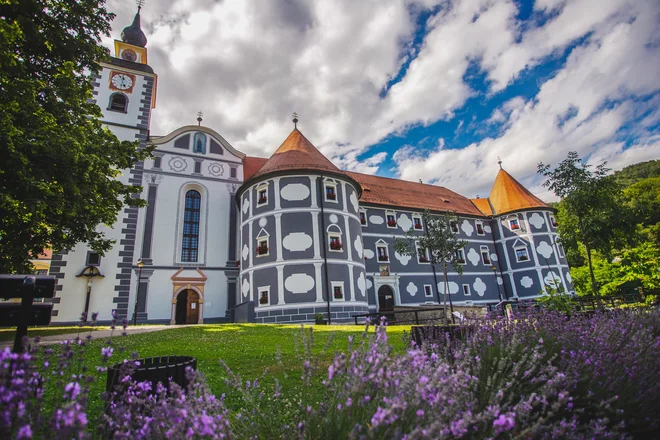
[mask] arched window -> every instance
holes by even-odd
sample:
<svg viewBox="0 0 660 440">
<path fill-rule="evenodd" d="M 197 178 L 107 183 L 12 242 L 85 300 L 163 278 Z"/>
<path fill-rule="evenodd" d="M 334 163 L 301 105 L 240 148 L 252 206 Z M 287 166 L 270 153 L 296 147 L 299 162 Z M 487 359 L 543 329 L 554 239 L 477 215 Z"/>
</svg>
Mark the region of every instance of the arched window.
<svg viewBox="0 0 660 440">
<path fill-rule="evenodd" d="M 113 93 L 110 97 L 109 103 L 108 110 L 127 113 L 128 100 L 127 96 L 121 93 Z"/>
<path fill-rule="evenodd" d="M 186 193 L 185 200 L 185 205 L 183 229 L 182 254 L 181 259 L 182 262 L 198 262 L 198 256 L 199 232 L 201 204 L 201 196 L 199 192 L 195 190 L 190 190 Z"/>
<path fill-rule="evenodd" d="M 194 136 L 193 151 L 193 153 L 198 153 L 205 154 L 206 152 L 206 135 L 200 132 L 196 132 Z"/>
</svg>

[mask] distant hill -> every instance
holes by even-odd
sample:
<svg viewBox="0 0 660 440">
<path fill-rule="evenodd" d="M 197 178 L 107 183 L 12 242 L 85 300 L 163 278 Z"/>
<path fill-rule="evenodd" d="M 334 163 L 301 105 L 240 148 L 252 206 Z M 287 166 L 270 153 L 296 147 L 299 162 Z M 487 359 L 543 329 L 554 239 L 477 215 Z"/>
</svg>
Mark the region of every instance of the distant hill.
<svg viewBox="0 0 660 440">
<path fill-rule="evenodd" d="M 652 177 L 660 177 L 660 160 L 651 160 L 653 161 L 642 162 L 628 166 L 614 173 L 613 175 L 625 188 L 644 179 Z"/>
</svg>

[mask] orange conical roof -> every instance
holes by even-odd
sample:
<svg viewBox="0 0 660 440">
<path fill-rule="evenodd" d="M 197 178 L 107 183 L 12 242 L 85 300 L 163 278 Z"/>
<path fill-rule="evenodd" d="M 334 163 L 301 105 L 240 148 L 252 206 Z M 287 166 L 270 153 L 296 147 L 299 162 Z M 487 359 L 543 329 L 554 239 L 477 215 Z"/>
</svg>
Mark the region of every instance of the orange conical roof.
<svg viewBox="0 0 660 440">
<path fill-rule="evenodd" d="M 494 215 L 499 215 L 514 211 L 533 208 L 552 208 L 535 196 L 508 173 L 501 168 L 495 180 L 495 181 L 489 197 L 489 201 Z"/>
<path fill-rule="evenodd" d="M 286 139 L 273 154 L 253 176 L 250 180 L 274 172 L 279 172 L 293 170 L 311 170 L 341 174 L 342 172 L 329 160 L 296 128 L 290 134 Z"/>
</svg>

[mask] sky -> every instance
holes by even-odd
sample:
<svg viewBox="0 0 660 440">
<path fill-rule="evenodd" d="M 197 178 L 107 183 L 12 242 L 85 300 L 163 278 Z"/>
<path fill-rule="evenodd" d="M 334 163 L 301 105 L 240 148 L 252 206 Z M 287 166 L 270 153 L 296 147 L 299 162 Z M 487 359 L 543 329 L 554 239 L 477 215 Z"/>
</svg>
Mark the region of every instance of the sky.
<svg viewBox="0 0 660 440">
<path fill-rule="evenodd" d="M 593 166 L 606 161 L 611 169 L 660 157 L 660 0 L 443 0 L 147 0 L 141 12 L 142 28 L 148 39 L 148 63 L 158 75 L 157 107 L 152 115 L 151 134 L 164 135 L 183 125 L 195 124 L 198 110 L 204 113 L 203 125 L 218 131 L 233 147 L 251 156 L 269 157 L 292 130 L 291 113 L 299 113 L 298 127 L 313 144 L 342 169 L 440 185 L 469 197 L 487 197 L 502 160 L 502 167 L 544 200 L 554 200 L 536 171 L 538 162 L 555 165 L 575 150 Z M 102 42 L 110 49 L 137 9 L 133 0 L 108 0 L 106 8 L 116 14 L 111 37 Z"/>
</svg>

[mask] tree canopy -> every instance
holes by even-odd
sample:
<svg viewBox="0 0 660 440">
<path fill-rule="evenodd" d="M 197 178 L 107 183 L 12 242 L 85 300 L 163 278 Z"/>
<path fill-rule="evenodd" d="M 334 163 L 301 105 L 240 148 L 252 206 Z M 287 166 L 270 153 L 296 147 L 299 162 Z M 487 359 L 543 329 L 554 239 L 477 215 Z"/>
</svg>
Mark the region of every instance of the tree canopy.
<svg viewBox="0 0 660 440">
<path fill-rule="evenodd" d="M 140 187 L 125 185 L 116 178 L 148 153 L 146 149 L 140 150 L 138 142 L 121 142 L 100 123 L 100 108 L 92 102 L 92 76 L 108 53 L 100 44 L 101 38 L 108 35 L 113 14 L 106 11 L 104 0 L 7 0 L 0 4 L 0 85 L 0 172 L 0 273 L 29 270 L 29 258 L 42 253 L 47 246 L 57 250 L 72 248 L 77 242 L 86 242 L 100 252 L 107 251 L 113 244 L 96 228 L 101 224 L 112 225 L 124 204 L 137 205 L 143 203 L 133 195 L 141 191 Z"/>
<path fill-rule="evenodd" d="M 451 268 L 461 275 L 463 267 L 457 260 L 456 256 L 458 251 L 464 248 L 467 242 L 459 239 L 457 235 L 452 229 L 452 225 L 458 225 L 459 220 L 455 213 L 433 214 L 427 210 L 422 213 L 423 231 L 417 231 L 411 227 L 407 232 L 404 240 L 399 239 L 395 240 L 395 251 L 402 255 L 417 256 L 428 258 L 435 274 L 435 268 L 439 263 L 444 276 L 444 288 L 443 301 L 441 301 L 438 289 L 437 278 L 434 283 L 438 303 L 442 303 L 446 306 L 448 291 L 448 269 Z"/>
<path fill-rule="evenodd" d="M 586 248 L 587 263 L 590 269 L 593 294 L 597 293 L 598 289 L 592 266 L 592 251 L 597 251 L 608 257 L 611 255 L 613 247 L 619 247 L 632 241 L 635 229 L 631 208 L 624 202 L 622 187 L 613 177 L 608 175 L 609 169 L 600 163 L 592 172 L 590 165 L 580 160 L 577 152 L 570 152 L 565 160 L 552 171 L 549 165 L 538 164 L 538 172 L 547 178 L 543 185 L 548 188 L 561 198 L 558 230 L 564 247 L 568 250 L 570 259 L 574 259 L 579 243 Z"/>
</svg>

